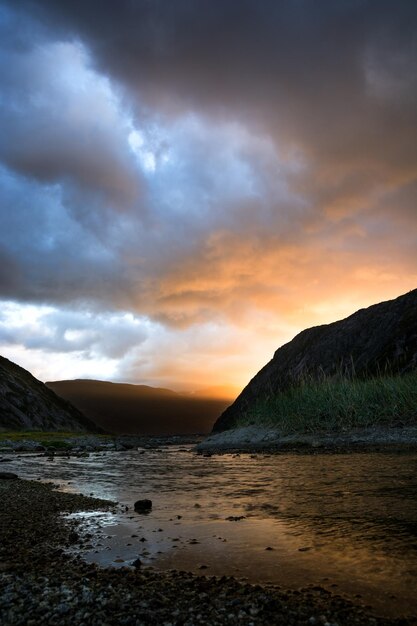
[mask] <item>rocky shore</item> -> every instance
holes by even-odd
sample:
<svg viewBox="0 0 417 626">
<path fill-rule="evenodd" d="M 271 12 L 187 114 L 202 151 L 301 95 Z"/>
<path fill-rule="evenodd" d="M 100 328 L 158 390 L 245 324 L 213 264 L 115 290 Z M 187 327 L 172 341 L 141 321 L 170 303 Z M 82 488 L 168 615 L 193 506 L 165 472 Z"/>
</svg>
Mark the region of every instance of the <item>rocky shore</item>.
<svg viewBox="0 0 417 626">
<path fill-rule="evenodd" d="M 27 435 L 16 439 L 4 437 L 0 439 L 0 455 L 4 454 L 5 458 L 0 458 L 0 463 L 10 458 L 10 453 L 22 453 L 26 452 L 43 454 L 47 456 L 85 456 L 92 452 L 121 452 L 133 449 L 158 449 L 167 445 L 194 446 L 197 452 L 211 454 L 234 452 L 255 453 L 259 452 L 274 453 L 334 453 L 406 450 L 417 450 L 417 426 L 391 427 L 374 427 L 366 429 L 353 429 L 345 432 L 283 435 L 276 429 L 250 425 L 206 436 L 196 435 L 163 437 L 139 436 L 128 436 L 78 435 L 52 438 Z"/>
<path fill-rule="evenodd" d="M 37 626 L 41 624 L 52 625 L 115 625 L 136 626 L 152 624 L 178 626 L 237 624 L 249 626 L 283 624 L 289 625 L 378 626 L 410 626 L 417 621 L 402 618 L 394 619 L 373 616 L 371 608 L 357 606 L 337 595 L 332 595 L 323 588 L 311 586 L 300 590 L 285 591 L 277 587 L 261 587 L 240 582 L 230 577 L 215 578 L 174 571 L 159 573 L 142 567 L 102 568 L 84 562 L 78 557 L 72 557 L 66 549 L 79 540 L 74 520 L 71 526 L 61 515 L 66 512 L 115 508 L 115 503 L 57 491 L 53 485 L 9 478 L 0 481 L 0 621 L 4 626 L 13 625 Z"/>
<path fill-rule="evenodd" d="M 204 436 L 200 435 L 150 436 L 118 435 L 120 436 L 85 434 L 62 436 L 58 433 L 39 433 L 27 435 L 23 432 L 17 439 L 14 432 L 12 438 L 0 433 L 0 453 L 19 452 L 37 452 L 51 454 L 65 454 L 69 453 L 73 455 L 94 452 L 123 451 L 138 448 L 153 449 L 168 445 L 194 445 L 201 441 Z"/>
<path fill-rule="evenodd" d="M 279 453 L 299 452 L 316 454 L 329 452 L 334 453 L 417 450 L 417 426 L 409 426 L 400 428 L 378 427 L 354 429 L 344 432 L 327 432 L 311 434 L 296 433 L 291 435 L 283 435 L 275 429 L 252 425 L 233 429 L 213 434 L 197 444 L 197 451 L 204 454 L 239 452 L 258 453 L 256 452 Z"/>
</svg>

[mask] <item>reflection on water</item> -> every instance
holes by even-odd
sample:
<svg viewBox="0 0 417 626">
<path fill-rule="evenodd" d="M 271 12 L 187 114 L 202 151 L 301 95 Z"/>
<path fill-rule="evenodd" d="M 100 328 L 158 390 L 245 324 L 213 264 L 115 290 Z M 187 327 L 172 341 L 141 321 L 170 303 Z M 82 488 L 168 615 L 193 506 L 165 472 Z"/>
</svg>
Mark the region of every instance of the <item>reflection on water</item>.
<svg viewBox="0 0 417 626">
<path fill-rule="evenodd" d="M 102 563 L 125 564 L 138 556 L 152 567 L 186 569 L 205 574 L 233 574 L 251 580 L 298 587 L 311 583 L 319 584 L 354 598 L 360 594 L 365 602 L 388 614 L 417 614 L 415 594 L 417 580 L 417 455 L 360 454 L 303 456 L 285 455 L 228 455 L 205 458 L 183 448 L 168 447 L 156 450 L 98 453 L 86 458 L 57 458 L 52 462 L 34 455 L 23 455 L 8 465 L 23 476 L 58 481 L 64 489 L 116 500 L 131 507 L 126 513 L 83 516 L 93 535 L 87 544 L 86 558 Z M 145 516 L 132 513 L 134 500 L 147 497 L 153 501 L 152 514 Z"/>
</svg>

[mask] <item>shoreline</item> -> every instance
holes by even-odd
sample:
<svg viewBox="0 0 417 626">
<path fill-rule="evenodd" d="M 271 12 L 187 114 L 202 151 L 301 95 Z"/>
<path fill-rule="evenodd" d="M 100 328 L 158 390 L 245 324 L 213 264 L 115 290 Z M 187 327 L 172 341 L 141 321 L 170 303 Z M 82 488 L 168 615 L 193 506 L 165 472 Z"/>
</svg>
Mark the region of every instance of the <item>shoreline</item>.
<svg viewBox="0 0 417 626">
<path fill-rule="evenodd" d="M 386 428 L 378 427 L 355 429 L 345 432 L 319 432 L 312 434 L 299 433 L 282 435 L 277 429 L 251 425 L 236 428 L 212 434 L 196 445 L 196 451 L 201 454 L 246 453 L 286 454 L 290 453 L 299 454 L 309 454 L 377 452 L 404 452 L 417 451 L 417 426 L 395 427 Z"/>
<path fill-rule="evenodd" d="M 200 434 L 190 435 L 173 435 L 169 436 L 149 435 L 106 435 L 83 433 L 38 432 L 34 433 L 22 431 L 10 432 L 0 432 L 0 453 L 31 452 L 50 454 L 81 454 L 92 452 L 105 452 L 112 451 L 121 452 L 135 448 L 152 449 L 158 448 L 168 445 L 178 445 L 185 446 L 198 444 L 205 436 Z"/>
<path fill-rule="evenodd" d="M 149 568 L 103 568 L 85 563 L 79 556 L 71 557 L 64 551 L 77 540 L 76 526 L 68 524 L 62 517 L 63 513 L 84 510 L 99 510 L 115 508 L 115 503 L 57 491 L 54 485 L 22 480 L 0 479 L 0 495 L 3 505 L 0 512 L 0 619 L 3 625 L 72 624 L 123 624 L 127 626 L 139 624 L 204 624 L 212 626 L 216 624 L 268 625 L 277 624 L 324 624 L 382 626 L 410 626 L 417 623 L 414 619 L 376 617 L 370 608 L 365 609 L 321 587 L 312 586 L 299 590 L 286 590 L 241 582 L 231 577 L 200 576 L 178 571 L 158 572 Z"/>
<path fill-rule="evenodd" d="M 30 433 L 26 435 L 24 431 L 13 433 L 0 433 L 0 464 L 2 454 L 7 455 L 28 452 L 42 454 L 46 456 L 83 456 L 92 452 L 120 452 L 137 448 L 145 450 L 156 449 L 166 446 L 192 446 L 197 453 L 210 455 L 232 453 L 297 454 L 341 454 L 375 452 L 417 452 L 417 426 L 389 427 L 379 426 L 352 429 L 348 431 L 283 434 L 276 429 L 264 426 L 248 425 L 210 434 L 160 436 L 148 435 L 107 435 L 55 433 L 48 432 Z"/>
</svg>

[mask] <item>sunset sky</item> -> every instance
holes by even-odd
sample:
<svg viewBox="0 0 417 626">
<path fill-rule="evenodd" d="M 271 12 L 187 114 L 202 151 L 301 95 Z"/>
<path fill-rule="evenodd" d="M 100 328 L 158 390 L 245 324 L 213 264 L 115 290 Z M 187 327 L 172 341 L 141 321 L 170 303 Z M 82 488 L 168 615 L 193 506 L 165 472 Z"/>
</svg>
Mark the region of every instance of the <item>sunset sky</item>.
<svg viewBox="0 0 417 626">
<path fill-rule="evenodd" d="M 197 390 L 214 384 L 242 388 L 279 347 L 304 328 L 340 319 L 362 307 L 400 295 L 417 286 L 417 6 L 416 0 L 49 0 L 0 1 L 0 353 L 44 380 L 87 377 L 163 386 L 178 390 Z"/>
</svg>

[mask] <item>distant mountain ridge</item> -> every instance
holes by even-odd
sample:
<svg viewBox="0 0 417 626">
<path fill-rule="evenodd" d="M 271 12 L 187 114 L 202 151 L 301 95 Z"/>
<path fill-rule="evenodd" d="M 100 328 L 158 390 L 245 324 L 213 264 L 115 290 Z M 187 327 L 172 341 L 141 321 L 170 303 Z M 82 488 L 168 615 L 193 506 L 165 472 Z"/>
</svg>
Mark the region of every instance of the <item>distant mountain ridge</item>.
<svg viewBox="0 0 417 626">
<path fill-rule="evenodd" d="M 216 419 L 230 403 L 229 399 L 195 397 L 191 395 L 180 394 L 168 389 L 140 385 L 83 379 L 52 381 L 45 383 L 50 389 L 76 406 L 99 426 L 107 431 L 118 434 L 164 435 L 189 434 L 206 434 L 210 432 Z"/>
<path fill-rule="evenodd" d="M 262 368 L 243 390 L 231 406 L 226 409 L 216 422 L 212 432 L 219 432 L 233 428 L 240 417 L 250 413 L 251 409 L 260 398 L 270 398 L 291 387 L 296 387 L 304 380 L 331 377 L 340 373 L 358 377 L 371 377 L 387 371 L 402 374 L 417 368 L 417 289 L 393 300 L 380 303 L 358 311 L 343 320 L 305 330 L 298 334 L 293 340 L 279 348 L 271 361 Z"/>
<path fill-rule="evenodd" d="M 119 393 L 123 394 L 130 393 L 137 395 L 138 394 L 146 396 L 177 396 L 178 394 L 172 390 L 165 388 L 154 387 L 142 384 L 122 383 L 118 383 L 110 381 L 104 381 L 96 379 L 67 379 L 69 380 L 51 381 L 47 381 L 45 384 L 50 388 L 54 388 L 63 390 L 72 388 L 75 385 L 91 390 L 101 390 L 102 393 Z"/>
<path fill-rule="evenodd" d="M 65 400 L 57 395 L 50 389 L 26 370 L 5 358 L 0 356 L 0 429 L 5 430 L 78 431 L 82 432 L 89 431 L 98 431 L 95 426 L 82 412 Z"/>
</svg>

